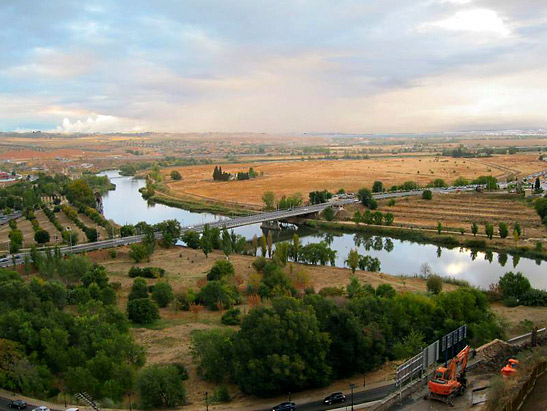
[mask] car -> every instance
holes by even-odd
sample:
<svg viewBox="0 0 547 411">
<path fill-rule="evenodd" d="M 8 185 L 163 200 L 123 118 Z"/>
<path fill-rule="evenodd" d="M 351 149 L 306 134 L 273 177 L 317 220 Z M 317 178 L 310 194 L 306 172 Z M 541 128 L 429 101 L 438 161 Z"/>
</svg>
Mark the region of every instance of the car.
<svg viewBox="0 0 547 411">
<path fill-rule="evenodd" d="M 282 403 L 277 405 L 272 408 L 272 411 L 292 411 L 296 410 L 296 406 L 294 402 L 284 402 Z"/>
<path fill-rule="evenodd" d="M 69 408 L 65 411 L 79 411 L 79 408 Z"/>
<path fill-rule="evenodd" d="M 344 402 L 346 401 L 346 396 L 341 392 L 337 392 L 330 395 L 324 399 L 324 404 L 325 404 L 332 405 L 330 404 Z"/>
<path fill-rule="evenodd" d="M 33 409 L 32 411 L 52 411 L 47 407 L 43 406 L 39 406 L 39 407 Z"/>
<path fill-rule="evenodd" d="M 13 400 L 8 403 L 9 408 L 15 408 L 20 410 L 28 408 L 27 407 L 27 403 L 21 400 Z"/>
</svg>

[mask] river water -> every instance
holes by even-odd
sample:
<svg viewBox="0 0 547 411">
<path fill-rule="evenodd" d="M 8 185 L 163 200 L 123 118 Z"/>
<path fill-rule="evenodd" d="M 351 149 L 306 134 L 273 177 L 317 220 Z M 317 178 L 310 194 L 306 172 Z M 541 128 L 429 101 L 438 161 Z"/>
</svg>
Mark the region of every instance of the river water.
<svg viewBox="0 0 547 411">
<path fill-rule="evenodd" d="M 360 254 L 367 254 L 380 259 L 382 272 L 397 275 L 413 275 L 421 272 L 423 263 L 427 263 L 434 273 L 468 281 L 472 285 L 487 289 L 489 285 L 498 281 L 499 277 L 508 271 L 519 271 L 528 277 L 533 287 L 547 290 L 547 264 L 544 262 L 493 253 L 473 253 L 466 249 L 450 249 L 428 244 L 420 244 L 386 237 L 357 234 L 335 233 L 292 227 L 275 233 L 274 240 L 289 240 L 295 232 L 299 235 L 302 244 L 321 241 L 327 241 L 333 249 L 337 251 L 336 266 L 343 267 L 349 251 L 353 248 L 357 248 Z M 159 204 L 152 205 L 143 199 L 138 189 L 145 185 L 145 181 L 121 176 L 115 171 L 108 171 L 103 174 L 108 176 L 116 186 L 116 190 L 108 192 L 103 199 L 104 215 L 119 224 L 133 224 L 143 221 L 153 224 L 168 219 L 177 219 L 184 226 L 221 220 L 227 217 L 206 213 L 198 213 Z M 254 234 L 261 235 L 260 224 L 236 228 L 234 231 L 250 239 Z"/>
</svg>

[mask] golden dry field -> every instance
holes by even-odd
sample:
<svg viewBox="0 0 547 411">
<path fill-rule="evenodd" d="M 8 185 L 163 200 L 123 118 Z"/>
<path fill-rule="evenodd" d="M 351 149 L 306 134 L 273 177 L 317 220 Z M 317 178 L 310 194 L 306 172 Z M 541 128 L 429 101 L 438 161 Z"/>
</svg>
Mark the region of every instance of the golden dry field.
<svg viewBox="0 0 547 411">
<path fill-rule="evenodd" d="M 172 168 L 163 170 L 171 196 L 202 198 L 260 206 L 262 205 L 261 195 L 266 191 L 273 191 L 277 197 L 300 192 L 305 199 L 310 191 L 326 189 L 335 192 L 341 188 L 353 193 L 362 187 L 370 188 L 374 180 L 381 180 L 386 187 L 412 180 L 424 186 L 434 179 L 441 178 L 450 183 L 460 176 L 468 178 L 491 174 L 501 179 L 510 174 L 518 174 L 525 175 L 546 168 L 545 163 L 538 160 L 537 154 L 501 155 L 483 159 L 457 159 L 445 157 L 383 158 L 363 160 L 323 160 L 232 164 L 223 166 L 223 171 L 234 173 L 245 171 L 251 166 L 258 172 L 263 172 L 263 176 L 251 180 L 222 182 L 213 181 L 212 174 L 215 165 L 183 167 L 176 168 L 181 172 L 184 180 L 173 182 L 168 176 Z"/>
<path fill-rule="evenodd" d="M 439 194 L 434 194 L 432 200 L 424 200 L 418 197 L 399 198 L 395 200 L 395 204 L 390 206 L 388 200 L 379 201 L 379 210 L 383 212 L 392 212 L 395 218 L 394 226 L 413 227 L 436 229 L 438 220 L 449 230 L 456 231 L 463 228 L 467 234 L 471 234 L 471 225 L 474 221 L 479 227 L 479 235 L 484 236 L 486 222 L 494 225 L 497 237 L 497 227 L 500 222 L 508 223 L 509 230 L 509 237 L 503 241 L 499 237 L 494 241 L 514 244 L 513 234 L 513 223 L 519 222 L 523 230 L 520 240 L 531 240 L 544 239 L 547 234 L 546 230 L 535 210 L 523 200 L 515 195 L 461 192 L 463 193 Z M 361 206 L 353 206 L 347 209 L 350 218 L 355 210 L 364 211 Z"/>
</svg>

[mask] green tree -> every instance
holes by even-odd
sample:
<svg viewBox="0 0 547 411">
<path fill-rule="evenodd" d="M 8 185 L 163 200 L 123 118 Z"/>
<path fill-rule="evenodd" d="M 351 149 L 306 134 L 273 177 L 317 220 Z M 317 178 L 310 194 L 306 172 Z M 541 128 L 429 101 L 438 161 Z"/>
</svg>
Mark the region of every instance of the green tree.
<svg viewBox="0 0 547 411">
<path fill-rule="evenodd" d="M 346 262 L 351 269 L 353 274 L 354 273 L 355 273 L 359 263 L 359 254 L 357 250 L 355 249 L 351 249 L 348 255 Z"/>
<path fill-rule="evenodd" d="M 501 290 L 502 294 L 502 298 L 505 300 L 512 297 L 520 300 L 531 288 L 530 282 L 523 274 L 519 272 L 515 273 L 511 272 L 508 272 L 499 279 L 498 284 Z"/>
<path fill-rule="evenodd" d="M 323 210 L 323 215 L 326 221 L 332 221 L 334 218 L 334 212 L 333 208 L 329 206 L 330 207 L 325 208 L 324 212 Z"/>
<path fill-rule="evenodd" d="M 159 282 L 155 284 L 152 293 L 152 298 L 157 304 L 161 308 L 166 307 L 173 299 L 173 294 L 171 285 L 165 282 Z"/>
<path fill-rule="evenodd" d="M 443 226 L 441 222 L 439 220 L 437 226 L 437 231 L 439 235 L 442 233 Z"/>
<path fill-rule="evenodd" d="M 358 192 L 358 197 L 361 202 L 363 206 L 368 207 L 372 204 L 374 200 L 372 196 L 372 192 L 369 189 L 365 188 L 361 188 Z"/>
<path fill-rule="evenodd" d="M 84 231 L 85 234 L 88 240 L 88 242 L 96 242 L 98 239 L 98 232 L 96 228 L 86 227 Z"/>
<path fill-rule="evenodd" d="M 474 236 L 475 238 L 478 232 L 478 224 L 477 226 L 476 222 L 473 222 L 471 226 L 471 230 Z"/>
<path fill-rule="evenodd" d="M 215 311 L 219 309 L 219 304 L 226 309 L 233 307 L 235 305 L 240 303 L 240 296 L 236 287 L 232 284 L 227 283 L 223 281 L 209 281 L 200 291 L 197 296 L 197 301 L 208 307 L 211 310 Z"/>
<path fill-rule="evenodd" d="M 233 277 L 235 274 L 235 269 L 232 263 L 228 260 L 216 260 L 207 275 L 207 281 L 213 281 L 225 279 L 227 277 Z"/>
<path fill-rule="evenodd" d="M 273 238 L 272 231 L 270 230 L 268 230 L 267 239 L 267 246 L 268 258 L 270 258 L 272 257 L 273 245 Z"/>
<path fill-rule="evenodd" d="M 372 192 L 375 193 L 379 193 L 383 192 L 383 183 L 380 181 L 374 181 L 372 188 Z"/>
<path fill-rule="evenodd" d="M 189 230 L 182 234 L 181 239 L 187 246 L 193 249 L 198 249 L 200 246 L 200 236 L 198 232 L 190 230 Z"/>
<path fill-rule="evenodd" d="M 432 198 L 432 191 L 427 189 L 422 191 L 422 199 L 427 200 L 431 200 Z"/>
<path fill-rule="evenodd" d="M 144 368 L 138 376 L 137 387 L 142 408 L 147 409 L 174 408 L 186 404 L 186 390 L 183 382 L 184 376 L 175 365 L 163 365 L 155 364 Z"/>
<path fill-rule="evenodd" d="M 438 179 L 434 179 L 428 186 L 434 187 L 436 188 L 447 187 L 447 186 L 446 182 L 442 179 L 440 178 L 436 178 Z"/>
<path fill-rule="evenodd" d="M 263 193 L 262 198 L 265 208 L 266 211 L 274 210 L 275 200 L 275 194 L 271 191 L 267 191 Z"/>
<path fill-rule="evenodd" d="M 442 277 L 438 275 L 434 274 L 429 276 L 426 283 L 427 289 L 427 290 L 433 294 L 438 294 L 442 291 L 443 283 Z"/>
<path fill-rule="evenodd" d="M 198 362 L 197 371 L 198 375 L 208 381 L 219 382 L 226 381 L 231 374 L 233 369 L 232 352 L 234 331 L 230 329 L 223 329 L 218 328 L 210 330 L 198 331 L 192 334 L 192 341 L 191 350 L 193 358 Z"/>
<path fill-rule="evenodd" d="M 158 307 L 150 298 L 136 298 L 128 301 L 127 308 L 128 319 L 137 324 L 149 324 L 160 318 Z"/>
<path fill-rule="evenodd" d="M 508 227 L 506 223 L 504 222 L 500 222 L 498 227 L 499 231 L 500 238 L 506 238 L 508 235 Z"/>
<path fill-rule="evenodd" d="M 120 233 L 121 237 L 125 237 L 132 236 L 136 235 L 136 231 L 135 226 L 128 224 L 124 225 L 120 228 Z"/>
<path fill-rule="evenodd" d="M 208 259 L 208 255 L 213 249 L 212 235 L 211 230 L 207 224 L 206 224 L 203 229 L 201 236 L 200 243 L 201 248 L 206 257 Z"/>
<path fill-rule="evenodd" d="M 170 174 L 171 179 L 177 181 L 182 179 L 182 176 L 180 172 L 176 170 L 172 170 Z"/>
<path fill-rule="evenodd" d="M 234 363 L 233 367 L 235 378 L 243 392 L 248 394 L 269 396 L 290 391 L 325 385 L 330 380 L 331 370 L 327 363 L 327 355 L 329 347 L 328 334 L 320 332 L 318 322 L 313 309 L 292 298 L 279 298 L 272 301 L 272 308 L 258 307 L 254 309 L 243 319 L 240 332 L 235 335 L 233 345 Z"/>
<path fill-rule="evenodd" d="M 487 236 L 490 240 L 492 240 L 494 233 L 494 227 L 492 224 L 488 223 L 486 223 L 485 226 L 485 232 Z"/>
<path fill-rule="evenodd" d="M 265 257 L 267 253 L 267 242 L 266 238 L 264 234 L 262 234 L 262 236 L 260 238 L 260 243 L 261 253 L 262 257 Z"/>
<path fill-rule="evenodd" d="M 63 230 L 62 235 L 63 241 L 66 245 L 73 246 L 77 244 L 78 242 L 78 234 L 76 231 L 70 230 Z"/>
<path fill-rule="evenodd" d="M 393 224 L 394 219 L 394 215 L 391 213 L 389 212 L 384 215 L 384 224 L 389 226 Z"/>
<path fill-rule="evenodd" d="M 149 294 L 148 293 L 148 286 L 146 280 L 142 278 L 138 277 L 134 279 L 131 290 L 128 296 L 128 300 L 148 298 Z"/>
<path fill-rule="evenodd" d="M 256 234 L 254 234 L 252 239 L 252 243 L 253 255 L 256 257 L 258 249 L 258 238 Z"/>
<path fill-rule="evenodd" d="M 470 184 L 470 181 L 465 178 L 460 176 L 453 182 L 453 186 L 457 187 L 466 186 Z"/>
<path fill-rule="evenodd" d="M 300 242 L 299 237 L 296 233 L 294 234 L 293 235 L 292 247 L 292 252 L 290 256 L 294 259 L 295 262 L 298 262 L 299 253 L 300 249 Z"/>
<path fill-rule="evenodd" d="M 50 240 L 50 236 L 48 231 L 41 229 L 35 232 L 34 239 L 37 243 L 42 244 L 48 243 Z"/>
<path fill-rule="evenodd" d="M 139 263 L 149 258 L 149 255 L 145 246 L 141 244 L 132 244 L 131 246 L 130 244 L 129 256 L 135 263 Z"/>
<path fill-rule="evenodd" d="M 225 227 L 222 233 L 222 247 L 223 251 L 227 258 L 228 257 L 229 257 L 233 250 L 232 249 L 232 240 L 230 235 L 228 231 L 227 231 Z"/>
<path fill-rule="evenodd" d="M 395 344 L 393 348 L 394 356 L 398 359 L 405 359 L 411 357 L 424 348 L 426 344 L 424 342 L 424 335 L 419 331 L 411 330 L 410 334 L 407 335 L 402 341 Z"/>
<path fill-rule="evenodd" d="M 513 227 L 513 231 L 516 231 L 519 237 L 522 235 L 522 230 L 521 225 L 518 221 L 514 223 Z"/>
</svg>

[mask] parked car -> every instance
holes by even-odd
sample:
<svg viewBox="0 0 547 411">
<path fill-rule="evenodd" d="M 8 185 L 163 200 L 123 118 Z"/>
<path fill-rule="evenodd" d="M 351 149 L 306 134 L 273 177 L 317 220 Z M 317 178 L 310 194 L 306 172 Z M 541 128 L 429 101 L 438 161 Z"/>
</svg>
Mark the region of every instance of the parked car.
<svg viewBox="0 0 547 411">
<path fill-rule="evenodd" d="M 292 411 L 296 410 L 296 407 L 294 402 L 284 402 L 272 408 L 272 411 Z"/>
<path fill-rule="evenodd" d="M 9 408 L 15 408 L 20 410 L 28 408 L 27 407 L 27 403 L 21 400 L 13 400 L 8 403 Z"/>
<path fill-rule="evenodd" d="M 39 407 L 33 409 L 32 411 L 52 411 L 47 407 L 43 406 L 39 406 Z"/>
<path fill-rule="evenodd" d="M 337 392 L 330 395 L 324 399 L 324 404 L 328 404 L 329 405 L 335 403 L 345 402 L 346 400 L 346 396 L 341 392 Z"/>
<path fill-rule="evenodd" d="M 79 411 L 79 408 L 69 408 L 65 411 Z"/>
</svg>

